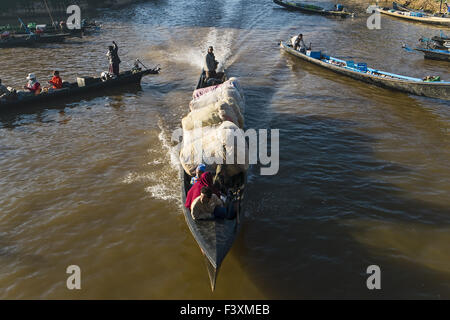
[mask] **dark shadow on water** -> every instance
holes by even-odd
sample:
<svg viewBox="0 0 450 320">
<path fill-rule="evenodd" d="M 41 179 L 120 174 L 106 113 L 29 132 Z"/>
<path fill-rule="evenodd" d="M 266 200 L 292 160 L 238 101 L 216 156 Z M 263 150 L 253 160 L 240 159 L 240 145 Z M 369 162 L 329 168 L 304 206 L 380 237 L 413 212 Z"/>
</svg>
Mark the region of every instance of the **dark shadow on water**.
<svg viewBox="0 0 450 320">
<path fill-rule="evenodd" d="M 246 208 L 246 220 L 233 252 L 250 278 L 269 298 L 280 299 L 341 299 L 345 298 L 368 299 L 402 298 L 425 299 L 450 297 L 450 275 L 413 263 L 407 263 L 394 248 L 379 247 L 375 250 L 369 245 L 358 240 L 354 235 L 366 229 L 359 222 L 363 224 L 368 221 L 383 223 L 389 222 L 401 226 L 410 224 L 420 226 L 443 228 L 450 225 L 450 209 L 408 198 L 404 190 L 377 177 L 399 174 L 407 175 L 411 170 L 391 162 L 377 159 L 374 154 L 373 146 L 377 141 L 372 137 L 352 130 L 355 122 L 319 116 L 287 114 L 274 114 L 267 128 L 280 128 L 280 170 L 276 176 L 258 176 L 249 184 Z M 369 291 L 366 286 L 366 268 L 374 263 L 382 268 L 382 291 Z"/>
</svg>

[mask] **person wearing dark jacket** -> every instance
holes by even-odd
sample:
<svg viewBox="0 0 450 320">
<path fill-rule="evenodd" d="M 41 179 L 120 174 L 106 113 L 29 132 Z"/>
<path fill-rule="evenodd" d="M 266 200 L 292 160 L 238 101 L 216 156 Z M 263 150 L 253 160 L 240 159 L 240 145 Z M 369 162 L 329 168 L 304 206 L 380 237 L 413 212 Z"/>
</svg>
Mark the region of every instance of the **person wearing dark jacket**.
<svg viewBox="0 0 450 320">
<path fill-rule="evenodd" d="M 9 89 L 8 91 L 7 87 L 2 84 L 2 80 L 0 78 L 0 98 L 4 98 L 5 97 L 9 94 Z"/>
<path fill-rule="evenodd" d="M 218 61 L 215 60 L 215 56 L 213 52 L 213 48 L 211 45 L 208 50 L 208 52 L 205 58 L 205 66 L 206 77 L 207 79 L 216 77 L 216 70 L 218 65 Z"/>
<path fill-rule="evenodd" d="M 119 65 L 121 61 L 118 54 L 118 48 L 117 44 L 113 41 L 113 46 L 109 46 L 108 48 L 109 48 L 107 55 L 110 64 L 109 71 L 112 74 L 118 76 L 119 74 Z"/>
</svg>

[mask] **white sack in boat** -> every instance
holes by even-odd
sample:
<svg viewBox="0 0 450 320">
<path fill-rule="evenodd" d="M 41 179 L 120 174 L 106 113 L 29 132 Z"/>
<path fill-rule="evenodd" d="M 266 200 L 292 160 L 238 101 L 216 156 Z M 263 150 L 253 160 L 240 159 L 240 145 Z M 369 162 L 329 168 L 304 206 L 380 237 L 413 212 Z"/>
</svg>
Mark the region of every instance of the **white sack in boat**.
<svg viewBox="0 0 450 320">
<path fill-rule="evenodd" d="M 236 124 L 239 128 L 243 128 L 244 124 L 244 120 L 239 108 L 234 98 L 228 98 L 228 99 L 221 101 L 215 103 L 203 108 L 194 110 L 189 113 L 182 121 L 182 126 L 183 130 L 193 130 L 196 125 L 200 127 L 215 126 L 220 125 L 224 121 L 230 121 Z"/>
<path fill-rule="evenodd" d="M 236 102 L 236 103 L 239 108 L 241 113 L 243 113 L 245 109 L 245 101 L 243 97 L 239 92 L 239 90 L 233 87 L 223 87 L 223 88 L 210 92 L 204 95 L 197 99 L 193 99 L 190 103 L 190 111 L 201 109 L 206 107 L 219 101 L 226 100 L 232 97 Z"/>
<path fill-rule="evenodd" d="M 180 154 L 180 161 L 187 174 L 194 176 L 196 167 L 200 163 L 206 163 L 208 171 L 216 172 L 215 171 L 218 164 L 225 164 L 225 171 L 229 177 L 248 170 L 249 164 L 248 146 L 246 142 L 243 130 L 230 121 L 225 121 L 220 126 L 212 127 L 207 127 L 191 130 L 187 130 L 183 131 L 183 142 Z"/>
</svg>

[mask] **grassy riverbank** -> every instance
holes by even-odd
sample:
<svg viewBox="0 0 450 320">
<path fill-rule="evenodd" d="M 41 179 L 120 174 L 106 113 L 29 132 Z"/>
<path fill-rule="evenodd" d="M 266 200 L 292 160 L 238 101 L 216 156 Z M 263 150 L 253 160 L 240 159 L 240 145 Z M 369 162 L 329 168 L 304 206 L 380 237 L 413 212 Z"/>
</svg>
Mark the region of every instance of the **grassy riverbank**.
<svg viewBox="0 0 450 320">
<path fill-rule="evenodd" d="M 446 8 L 445 1 L 446 0 L 442 1 L 442 9 L 441 6 L 441 1 L 439 0 L 398 0 L 397 3 L 401 5 L 405 6 L 411 9 L 419 10 L 423 10 L 430 13 L 439 13 L 441 7 L 441 12 L 446 12 Z M 385 6 L 392 6 L 392 1 L 382 1 L 384 2 L 379 2 L 379 4 Z M 450 1 L 448 0 L 446 1 L 450 3 Z"/>
</svg>

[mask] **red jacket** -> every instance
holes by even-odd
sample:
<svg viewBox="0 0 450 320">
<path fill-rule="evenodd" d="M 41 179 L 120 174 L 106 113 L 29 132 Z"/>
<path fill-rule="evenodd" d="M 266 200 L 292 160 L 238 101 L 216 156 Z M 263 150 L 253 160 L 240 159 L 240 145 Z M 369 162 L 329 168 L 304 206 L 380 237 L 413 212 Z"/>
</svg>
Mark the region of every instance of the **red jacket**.
<svg viewBox="0 0 450 320">
<path fill-rule="evenodd" d="M 37 82 L 31 83 L 27 83 L 27 84 L 26 88 L 31 92 L 36 93 L 34 94 L 39 94 L 41 92 L 41 88 L 40 83 L 36 81 Z"/>
<path fill-rule="evenodd" d="M 53 89 L 61 89 L 62 87 L 62 79 L 58 76 L 53 76 L 51 80 L 48 82 L 53 85 Z"/>
</svg>

